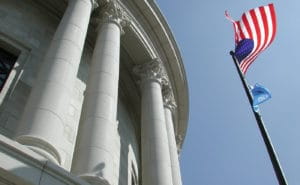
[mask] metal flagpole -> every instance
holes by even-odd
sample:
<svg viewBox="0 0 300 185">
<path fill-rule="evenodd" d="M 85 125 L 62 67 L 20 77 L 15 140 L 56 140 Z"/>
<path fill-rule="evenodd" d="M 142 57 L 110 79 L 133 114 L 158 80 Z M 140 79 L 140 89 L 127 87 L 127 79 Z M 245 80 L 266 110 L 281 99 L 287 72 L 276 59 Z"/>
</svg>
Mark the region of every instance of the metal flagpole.
<svg viewBox="0 0 300 185">
<path fill-rule="evenodd" d="M 231 55 L 236 67 L 238 72 L 244 88 L 246 93 L 253 112 L 256 119 L 257 123 L 265 144 L 275 172 L 279 185 L 288 185 L 279 161 L 275 151 L 271 142 L 270 138 L 266 129 L 263 122 L 262 117 L 259 112 L 254 111 L 253 106 L 252 108 L 253 102 L 253 98 L 251 93 L 244 76 L 240 69 L 239 65 L 233 51 L 230 51 L 230 55 Z"/>
</svg>

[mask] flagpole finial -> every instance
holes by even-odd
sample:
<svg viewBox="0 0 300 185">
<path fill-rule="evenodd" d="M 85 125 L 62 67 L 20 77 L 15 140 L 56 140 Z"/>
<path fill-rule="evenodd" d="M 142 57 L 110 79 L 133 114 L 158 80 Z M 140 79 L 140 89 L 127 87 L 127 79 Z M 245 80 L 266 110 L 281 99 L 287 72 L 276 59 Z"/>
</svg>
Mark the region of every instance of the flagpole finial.
<svg viewBox="0 0 300 185">
<path fill-rule="evenodd" d="M 231 57 L 232 56 L 234 55 L 234 51 L 231 50 L 230 53 Z"/>
</svg>

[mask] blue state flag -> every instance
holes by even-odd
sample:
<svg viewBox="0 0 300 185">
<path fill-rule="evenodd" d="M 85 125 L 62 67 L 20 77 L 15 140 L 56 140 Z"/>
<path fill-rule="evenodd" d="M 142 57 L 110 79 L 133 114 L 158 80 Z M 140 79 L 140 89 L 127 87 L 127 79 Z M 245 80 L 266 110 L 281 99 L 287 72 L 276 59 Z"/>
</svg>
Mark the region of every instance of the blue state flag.
<svg viewBox="0 0 300 185">
<path fill-rule="evenodd" d="M 270 99 L 271 98 L 271 94 L 269 90 L 261 85 L 257 83 L 256 85 L 255 83 L 255 86 L 251 88 L 251 92 L 253 97 L 253 100 L 252 105 L 255 112 L 258 112 L 259 110 L 259 109 L 258 105 Z"/>
</svg>

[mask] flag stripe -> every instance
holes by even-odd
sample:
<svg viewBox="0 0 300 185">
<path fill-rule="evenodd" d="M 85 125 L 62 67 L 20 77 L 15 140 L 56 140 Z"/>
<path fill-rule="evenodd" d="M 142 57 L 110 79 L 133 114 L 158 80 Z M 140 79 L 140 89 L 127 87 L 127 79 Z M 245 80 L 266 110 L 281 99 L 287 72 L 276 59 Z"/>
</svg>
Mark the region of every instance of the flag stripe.
<svg viewBox="0 0 300 185">
<path fill-rule="evenodd" d="M 254 20 L 255 29 L 257 30 L 258 34 L 258 46 L 257 46 L 255 51 L 250 54 L 241 65 L 241 69 L 243 73 L 245 73 L 249 67 L 254 61 L 258 54 L 262 49 L 266 42 L 262 42 L 265 41 L 266 33 L 263 21 L 262 15 L 261 8 L 264 10 L 263 6 L 258 8 L 254 9 L 253 12 L 251 10 L 251 15 L 253 20 Z"/>
<path fill-rule="evenodd" d="M 266 47 L 272 42 L 272 36 L 275 36 L 273 25 L 272 17 L 271 16 L 271 12 L 270 8 L 267 8 L 266 11 L 266 19 L 268 20 L 266 20 L 269 24 L 268 23 L 268 28 L 269 32 L 268 39 Z"/>
<path fill-rule="evenodd" d="M 269 25 L 271 24 L 267 24 L 268 22 L 268 20 L 266 14 L 266 10 L 268 10 L 268 8 L 260 7 L 259 6 L 260 15 L 258 15 L 258 17 L 261 16 L 261 19 L 259 19 L 261 23 L 260 22 L 260 27 L 263 28 L 262 33 L 266 33 L 265 34 L 261 34 L 266 38 L 262 39 L 266 41 L 263 43 L 261 48 L 260 49 L 260 50 L 264 50 L 268 45 L 269 41 Z M 257 57 L 257 55 L 260 53 L 258 52 L 257 54 L 253 56 L 250 60 L 252 61 L 247 63 L 246 64 L 244 68 L 245 73 L 246 72 L 251 64 L 252 64 Z M 264 25 L 261 25 L 262 24 Z"/>
<path fill-rule="evenodd" d="M 261 40 L 262 38 L 261 33 L 261 29 L 259 25 L 258 19 L 255 12 L 255 9 L 252 10 L 250 10 L 250 14 L 251 18 L 250 18 L 253 24 L 253 26 L 251 26 L 252 32 L 256 34 L 256 39 L 253 39 L 257 41 L 257 42 L 258 43 L 254 44 L 254 51 L 251 52 L 248 57 L 245 58 L 240 64 L 241 69 L 244 74 L 246 71 L 247 65 L 250 65 L 252 62 L 252 58 L 259 50 L 261 46 Z"/>
<path fill-rule="evenodd" d="M 246 28 L 243 21 L 239 21 L 239 22 L 241 26 L 242 34 L 243 32 L 245 37 L 243 39 L 251 37 L 249 35 L 249 33 Z M 252 33 L 251 34 L 252 36 Z"/>
<path fill-rule="evenodd" d="M 240 37 L 240 39 L 242 39 L 246 38 L 244 34 L 244 31 L 246 30 L 244 30 L 239 33 Z M 242 30 L 241 23 L 242 22 L 238 22 L 237 24 L 238 30 Z"/>
<path fill-rule="evenodd" d="M 270 43 L 272 43 L 275 37 L 275 36 L 277 29 L 276 20 L 276 16 L 275 9 L 273 4 L 268 5 L 270 6 L 270 10 L 272 19 L 271 23 L 273 27 L 273 33 L 272 38 Z"/>
<path fill-rule="evenodd" d="M 249 23 L 247 18 L 245 14 L 242 16 L 242 22 L 243 22 L 245 26 L 245 30 L 249 33 L 249 38 L 253 38 L 253 36 L 252 32 L 250 28 L 250 23 Z"/>
</svg>

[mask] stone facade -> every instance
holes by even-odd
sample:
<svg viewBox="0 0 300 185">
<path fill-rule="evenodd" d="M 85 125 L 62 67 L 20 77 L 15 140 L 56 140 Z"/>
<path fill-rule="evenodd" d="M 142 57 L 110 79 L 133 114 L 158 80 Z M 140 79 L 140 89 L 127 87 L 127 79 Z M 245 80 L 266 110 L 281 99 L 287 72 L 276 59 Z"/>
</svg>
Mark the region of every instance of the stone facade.
<svg viewBox="0 0 300 185">
<path fill-rule="evenodd" d="M 155 2 L 148 0 L 133 0 L 129 1 L 103 0 L 2 0 L 0 4 L 0 48 L 17 57 L 12 70 L 7 75 L 8 77 L 0 93 L 0 184 L 72 184 L 145 185 L 155 184 L 160 185 L 181 185 L 180 170 L 177 151 L 182 148 L 182 141 L 186 131 L 188 115 L 188 96 L 186 79 L 182 61 L 177 46 L 171 33 Z"/>
</svg>

